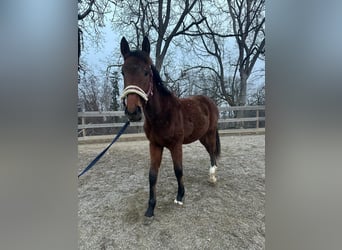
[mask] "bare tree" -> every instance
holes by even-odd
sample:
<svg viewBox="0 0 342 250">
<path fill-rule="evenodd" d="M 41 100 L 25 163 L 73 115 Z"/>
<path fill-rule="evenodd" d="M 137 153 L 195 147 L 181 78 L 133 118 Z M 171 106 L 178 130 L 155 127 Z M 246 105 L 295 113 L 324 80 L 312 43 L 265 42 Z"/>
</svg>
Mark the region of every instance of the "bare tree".
<svg viewBox="0 0 342 250">
<path fill-rule="evenodd" d="M 249 105 L 265 105 L 265 87 L 264 85 L 260 87 L 256 89 L 256 90 L 250 97 L 248 101 Z"/>
<path fill-rule="evenodd" d="M 256 62 L 264 53 L 265 40 L 264 27 L 265 20 L 264 13 L 264 0 L 251 1 L 249 0 L 227 0 L 228 6 L 216 6 L 216 11 L 222 14 L 228 14 L 229 19 L 224 20 L 223 26 L 231 28 L 226 29 L 222 28 L 222 19 L 214 17 L 206 18 L 202 25 L 198 27 L 203 48 L 205 52 L 213 58 L 215 63 L 193 67 L 208 71 L 215 76 L 218 90 L 223 99 L 231 106 L 241 105 L 245 105 L 247 101 L 247 81 L 251 74 Z M 235 63 L 232 62 L 234 56 L 229 58 L 229 62 L 226 61 L 224 51 L 224 43 L 229 36 L 237 41 L 238 55 Z M 203 53 L 197 44 L 196 46 L 198 56 L 204 58 Z M 234 33 L 229 33 L 230 29 Z M 203 12 L 202 16 L 207 12 Z"/>
<path fill-rule="evenodd" d="M 112 96 L 113 92 L 112 87 L 107 81 L 104 81 L 100 89 L 99 98 L 100 106 L 100 110 L 103 111 L 107 111 L 111 110 L 112 100 L 113 100 Z"/>
<path fill-rule="evenodd" d="M 86 75 L 85 73 L 78 87 L 78 95 L 79 101 L 83 106 L 86 111 L 106 111 L 111 109 L 112 99 L 112 92 L 113 90 L 110 82 L 100 76 L 96 76 L 91 69 L 86 69 Z"/>
<path fill-rule="evenodd" d="M 111 5 L 115 5 L 117 1 L 109 0 L 78 0 L 78 58 L 79 70 L 82 69 L 80 62 L 80 58 L 82 51 L 84 48 L 84 42 L 83 35 L 86 34 L 92 41 L 99 45 L 101 38 L 101 27 L 105 27 L 105 16 L 112 11 L 111 9 Z"/>
<path fill-rule="evenodd" d="M 93 75 L 90 75 L 89 78 L 84 78 L 80 84 L 79 85 L 79 92 L 78 90 L 79 95 L 79 99 L 83 104 L 86 111 L 99 111 L 100 109 L 100 98 L 98 86 L 98 81 L 99 81 L 97 77 Z"/>
<path fill-rule="evenodd" d="M 138 39 L 136 43 L 138 46 L 142 36 L 149 35 L 151 39 L 155 38 L 155 66 L 160 71 L 171 43 L 177 36 L 185 36 L 192 33 L 197 27 L 197 25 L 204 21 L 205 18 L 198 14 L 202 7 L 202 0 L 165 0 L 153 1 L 143 0 L 139 0 L 138 5 L 136 0 L 130 0 L 122 2 L 121 8 L 125 8 L 126 12 L 116 21 L 117 25 L 131 25 L 133 28 L 135 37 Z"/>
<path fill-rule="evenodd" d="M 207 28 L 210 32 L 200 37 L 203 45 L 207 53 L 215 59 L 217 67 L 206 67 L 206 69 L 210 70 L 214 76 L 216 80 L 215 82 L 220 95 L 230 106 L 236 106 L 235 97 L 235 91 L 236 93 L 235 85 L 229 86 L 227 80 L 225 76 L 226 66 L 225 68 L 224 61 L 222 51 L 222 43 L 218 42 L 219 37 L 217 37 L 212 29 L 206 21 Z M 205 67 L 201 66 L 202 70 Z"/>
<path fill-rule="evenodd" d="M 124 1 L 104 0 L 79 0 L 79 7 L 83 6 L 79 11 L 79 24 L 81 29 L 80 36 L 84 33 L 91 33 L 93 38 L 100 37 L 100 29 L 104 24 L 105 14 L 111 11 L 115 14 L 112 19 L 113 25 L 121 31 L 128 39 L 139 47 L 143 37 L 147 34 L 154 44 L 155 62 L 157 69 L 163 73 L 166 80 L 176 92 L 180 96 L 202 92 L 210 96 L 219 102 L 225 101 L 232 106 L 239 105 L 245 105 L 247 101 L 247 82 L 256 62 L 264 53 L 265 40 L 264 35 L 264 0 L 258 0 L 254 1 L 246 0 L 209 1 L 205 0 L 128 0 Z M 173 49 L 175 45 L 179 47 L 183 46 L 183 51 L 194 51 L 191 47 L 196 47 L 196 53 L 201 54 L 196 60 L 192 60 L 187 69 L 179 70 L 169 64 L 172 56 L 179 56 L 178 52 Z M 232 37 L 238 43 L 238 55 L 236 61 L 233 54 L 227 55 L 226 49 L 227 39 Z M 109 5 L 115 6 L 115 10 L 110 10 Z M 108 67 L 116 67 L 120 65 L 113 64 Z M 190 70 L 198 74 L 190 74 Z"/>
<path fill-rule="evenodd" d="M 201 84 L 204 86 L 197 86 L 198 88 L 203 90 L 208 94 L 207 87 L 211 86 L 212 91 L 210 91 L 211 95 L 218 103 L 223 101 L 228 103 L 231 107 L 236 105 L 236 95 L 239 91 L 238 84 L 234 84 L 229 76 L 230 71 L 230 67 L 227 67 L 227 61 L 226 59 L 227 55 L 225 51 L 225 43 L 227 38 L 236 36 L 234 34 L 229 32 L 227 20 L 222 20 L 222 14 L 224 13 L 221 6 L 211 5 L 211 12 L 201 10 L 200 15 L 204 18 L 204 22 L 200 25 L 196 25 L 199 32 L 197 35 L 192 35 L 191 40 L 187 38 L 187 42 L 191 44 L 194 52 L 199 59 L 200 60 L 196 60 L 199 64 L 195 66 L 189 66 L 185 71 L 194 70 L 201 74 L 205 73 L 210 77 L 201 78 L 206 81 Z"/>
<path fill-rule="evenodd" d="M 110 74 L 108 77 L 112 87 L 112 90 L 110 110 L 119 110 L 120 106 L 119 97 L 120 97 L 119 92 L 119 73 L 116 71 L 115 71 L 111 73 Z"/>
<path fill-rule="evenodd" d="M 233 82 L 235 82 L 237 78 L 237 73 L 239 73 L 240 83 L 240 94 L 236 104 L 240 105 L 245 105 L 247 102 L 247 81 L 252 72 L 254 66 L 258 58 L 264 55 L 265 51 L 265 32 L 264 28 L 265 24 L 265 0 L 227 0 L 233 30 L 237 44 L 239 53 L 233 77 Z"/>
</svg>

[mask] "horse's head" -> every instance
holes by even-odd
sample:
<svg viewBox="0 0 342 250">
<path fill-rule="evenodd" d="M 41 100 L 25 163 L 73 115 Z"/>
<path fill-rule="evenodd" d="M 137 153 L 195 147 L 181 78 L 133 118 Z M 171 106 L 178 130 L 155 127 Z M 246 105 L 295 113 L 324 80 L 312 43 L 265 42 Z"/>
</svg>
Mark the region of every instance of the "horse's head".
<svg viewBox="0 0 342 250">
<path fill-rule="evenodd" d="M 121 53 L 124 59 L 124 62 L 122 68 L 122 72 L 124 80 L 124 90 L 122 96 L 123 101 L 124 99 L 125 113 L 128 117 L 130 121 L 137 121 L 141 120 L 142 116 L 142 106 L 147 102 L 149 97 L 153 95 L 153 74 L 151 69 L 152 61 L 149 55 L 150 51 L 150 43 L 147 37 L 144 37 L 142 45 L 142 50 L 131 51 L 128 44 L 127 40 L 123 37 L 120 45 Z"/>
</svg>

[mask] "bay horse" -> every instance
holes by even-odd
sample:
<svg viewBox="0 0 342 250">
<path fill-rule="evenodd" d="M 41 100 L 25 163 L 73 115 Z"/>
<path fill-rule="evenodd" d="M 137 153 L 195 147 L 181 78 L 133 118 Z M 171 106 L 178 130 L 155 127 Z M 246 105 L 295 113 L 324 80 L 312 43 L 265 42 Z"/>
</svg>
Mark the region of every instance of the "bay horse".
<svg viewBox="0 0 342 250">
<path fill-rule="evenodd" d="M 210 156 L 211 165 L 209 169 L 210 182 L 215 183 L 216 161 L 220 153 L 220 141 L 218 131 L 218 109 L 214 102 L 207 97 L 199 95 L 186 98 L 177 98 L 162 82 L 159 72 L 153 64 L 150 55 L 150 43 L 147 37 L 143 37 L 142 50 L 135 50 L 131 51 L 127 40 L 123 37 L 120 44 L 120 48 L 124 61 L 122 68 L 122 72 L 124 80 L 124 88 L 122 96 L 126 115 L 130 121 L 140 121 L 144 112 L 144 130 L 149 142 L 150 159 L 149 182 L 149 195 L 148 206 L 145 216 L 150 217 L 154 216 L 154 210 L 156 203 L 156 186 L 158 174 L 162 158 L 163 149 L 166 148 L 170 150 L 173 163 L 174 171 L 178 184 L 178 192 L 174 203 L 182 205 L 185 191 L 183 181 L 182 150 L 182 144 L 187 144 L 198 140 L 204 145 Z"/>
</svg>

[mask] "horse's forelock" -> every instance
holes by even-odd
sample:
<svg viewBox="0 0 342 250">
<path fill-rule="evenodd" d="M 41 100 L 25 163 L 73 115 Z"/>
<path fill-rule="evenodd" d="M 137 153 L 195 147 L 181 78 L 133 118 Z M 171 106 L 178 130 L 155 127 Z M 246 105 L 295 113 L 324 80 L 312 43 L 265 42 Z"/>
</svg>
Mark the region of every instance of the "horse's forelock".
<svg viewBox="0 0 342 250">
<path fill-rule="evenodd" d="M 153 63 L 152 60 L 149 55 L 145 52 L 143 51 L 138 50 L 134 51 L 131 51 L 128 53 L 124 55 L 124 57 L 125 61 L 128 57 L 134 57 L 138 58 L 142 60 L 146 63 L 150 65 L 154 64 Z"/>
</svg>

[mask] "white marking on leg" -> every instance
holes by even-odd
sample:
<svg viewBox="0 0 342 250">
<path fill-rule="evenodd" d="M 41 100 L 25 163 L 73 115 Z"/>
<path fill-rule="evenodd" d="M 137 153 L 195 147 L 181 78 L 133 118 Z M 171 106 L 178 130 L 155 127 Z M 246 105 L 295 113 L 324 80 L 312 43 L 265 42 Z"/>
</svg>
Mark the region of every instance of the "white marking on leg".
<svg viewBox="0 0 342 250">
<path fill-rule="evenodd" d="M 183 205 L 183 202 L 179 201 L 178 202 L 175 198 L 174 203 L 179 205 Z"/>
<path fill-rule="evenodd" d="M 217 179 L 216 179 L 215 175 L 217 166 L 215 165 L 213 166 L 211 166 L 209 170 L 209 177 L 210 175 L 209 181 L 213 183 L 215 183 Z"/>
<path fill-rule="evenodd" d="M 211 166 L 209 172 L 210 174 L 214 174 L 215 175 L 216 170 L 217 166 L 215 165 L 213 166 Z"/>
</svg>

